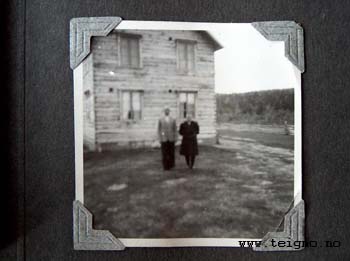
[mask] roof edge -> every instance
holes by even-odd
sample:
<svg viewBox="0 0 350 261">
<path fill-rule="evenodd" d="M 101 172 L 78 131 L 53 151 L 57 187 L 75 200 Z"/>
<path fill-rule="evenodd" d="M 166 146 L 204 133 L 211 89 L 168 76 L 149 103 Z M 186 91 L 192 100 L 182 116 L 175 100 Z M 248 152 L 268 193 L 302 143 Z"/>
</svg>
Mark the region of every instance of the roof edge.
<svg viewBox="0 0 350 261">
<path fill-rule="evenodd" d="M 208 31 L 201 31 L 205 34 L 211 39 L 214 45 L 215 51 L 216 51 L 223 48 L 224 47 L 214 35 Z"/>
</svg>

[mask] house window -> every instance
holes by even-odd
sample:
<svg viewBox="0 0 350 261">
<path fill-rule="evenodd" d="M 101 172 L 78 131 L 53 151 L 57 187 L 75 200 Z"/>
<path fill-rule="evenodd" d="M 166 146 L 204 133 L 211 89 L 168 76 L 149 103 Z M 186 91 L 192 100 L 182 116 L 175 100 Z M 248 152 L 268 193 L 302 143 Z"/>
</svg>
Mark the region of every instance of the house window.
<svg viewBox="0 0 350 261">
<path fill-rule="evenodd" d="M 140 120 L 142 117 L 142 92 L 140 91 L 123 91 L 122 94 L 122 118 L 125 120 Z"/>
<path fill-rule="evenodd" d="M 124 67 L 135 68 L 141 67 L 140 66 L 140 53 L 139 40 L 140 36 L 136 35 L 122 34 L 120 36 L 120 65 Z"/>
<path fill-rule="evenodd" d="M 180 92 L 179 95 L 179 106 L 180 118 L 186 118 L 188 114 L 194 118 L 195 116 L 195 107 L 196 101 L 195 103 L 196 97 L 196 93 L 194 92 Z"/>
<path fill-rule="evenodd" d="M 184 73 L 194 73 L 195 71 L 195 44 L 197 44 L 193 41 L 179 40 L 178 39 L 176 43 L 177 49 L 177 68 L 179 72 Z"/>
</svg>

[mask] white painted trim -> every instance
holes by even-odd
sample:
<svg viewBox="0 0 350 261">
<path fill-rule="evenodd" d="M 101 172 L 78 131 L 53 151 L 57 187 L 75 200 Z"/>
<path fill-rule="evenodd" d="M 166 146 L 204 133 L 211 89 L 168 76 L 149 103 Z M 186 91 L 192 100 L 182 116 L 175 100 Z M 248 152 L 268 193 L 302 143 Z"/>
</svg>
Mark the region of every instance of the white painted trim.
<svg viewBox="0 0 350 261">
<path fill-rule="evenodd" d="M 80 63 L 78 67 L 75 68 L 73 72 L 74 84 L 74 123 L 75 127 L 74 129 L 75 151 L 75 199 L 80 201 L 83 205 L 84 201 L 84 185 L 83 166 L 84 162 L 83 157 L 83 63 Z"/>
<path fill-rule="evenodd" d="M 155 239 L 147 238 L 143 239 L 117 238 L 127 247 L 214 247 L 240 247 L 239 241 L 248 241 L 246 240 L 255 241 L 261 241 L 261 239 L 251 238 L 192 238 L 163 238 Z"/>
</svg>

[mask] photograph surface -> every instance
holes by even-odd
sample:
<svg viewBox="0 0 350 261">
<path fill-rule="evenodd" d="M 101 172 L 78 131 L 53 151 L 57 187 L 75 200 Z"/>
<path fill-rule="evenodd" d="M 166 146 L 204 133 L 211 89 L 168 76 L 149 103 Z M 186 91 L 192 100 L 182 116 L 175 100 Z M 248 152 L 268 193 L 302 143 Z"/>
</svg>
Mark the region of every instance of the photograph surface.
<svg viewBox="0 0 350 261">
<path fill-rule="evenodd" d="M 76 173 L 77 197 L 93 215 L 93 225 L 95 229 L 108 230 L 127 246 L 162 246 L 165 241 L 167 245 L 237 245 L 237 239 L 261 239 L 269 232 L 278 230 L 283 224 L 283 216 L 293 207 L 295 198 L 301 198 L 301 137 L 301 97 L 300 72 L 285 56 L 284 42 L 266 40 L 251 24 L 225 24 L 124 21 L 106 36 L 95 36 L 91 38 L 90 53 L 75 71 L 75 87 L 81 103 L 76 109 L 81 123 L 78 128 L 81 149 L 76 162 L 82 169 Z"/>
</svg>

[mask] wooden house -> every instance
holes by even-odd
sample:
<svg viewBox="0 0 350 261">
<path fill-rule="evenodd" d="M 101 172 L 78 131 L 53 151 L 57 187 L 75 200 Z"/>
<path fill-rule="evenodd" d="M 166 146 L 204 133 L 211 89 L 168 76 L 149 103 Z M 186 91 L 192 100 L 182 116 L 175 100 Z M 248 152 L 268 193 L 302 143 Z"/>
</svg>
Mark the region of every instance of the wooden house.
<svg viewBox="0 0 350 261">
<path fill-rule="evenodd" d="M 84 147 L 93 150 L 107 150 L 126 146 L 131 147 L 148 146 L 156 143 L 157 138 L 156 129 L 158 119 L 162 116 L 164 108 L 169 107 L 171 111 L 171 116 L 177 119 L 177 126 L 183 121 L 187 114 L 191 114 L 200 126 L 199 142 L 215 141 L 216 135 L 216 104 L 214 87 L 215 83 L 214 52 L 222 47 L 207 31 L 181 31 L 173 30 L 169 31 L 151 30 L 115 30 L 106 37 L 93 37 L 91 44 L 91 53 L 83 63 L 84 113 Z"/>
</svg>

